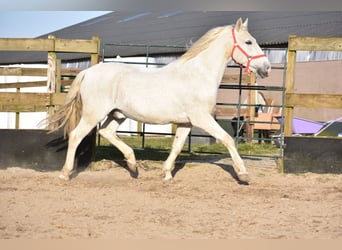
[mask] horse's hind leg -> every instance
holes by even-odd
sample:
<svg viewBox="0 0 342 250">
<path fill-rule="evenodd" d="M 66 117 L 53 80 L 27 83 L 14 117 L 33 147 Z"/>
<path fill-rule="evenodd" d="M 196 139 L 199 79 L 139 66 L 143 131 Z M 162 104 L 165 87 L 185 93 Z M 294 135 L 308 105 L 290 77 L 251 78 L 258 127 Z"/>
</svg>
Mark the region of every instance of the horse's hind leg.
<svg viewBox="0 0 342 250">
<path fill-rule="evenodd" d="M 164 181 L 165 180 L 173 179 L 172 178 L 172 173 L 171 173 L 174 167 L 175 160 L 178 155 L 181 151 L 185 142 L 186 138 L 190 131 L 190 126 L 179 126 L 177 128 L 175 136 L 170 154 L 167 159 L 164 163 L 163 169 L 165 173 Z"/>
<path fill-rule="evenodd" d="M 109 116 L 106 121 L 102 127 L 99 131 L 100 135 L 104 137 L 109 140 L 112 144 L 122 152 L 127 161 L 127 163 L 130 173 L 132 177 L 137 178 L 138 174 L 138 171 L 135 157 L 133 149 L 126 144 L 117 136 L 116 131 L 120 125 L 126 118 L 120 117 L 113 118 L 113 116 Z"/>
<path fill-rule="evenodd" d="M 66 160 L 61 173 L 59 177 L 62 179 L 69 180 L 73 169 L 74 165 L 75 154 L 78 146 L 84 137 L 88 135 L 88 134 L 96 125 L 97 124 L 92 125 L 88 123 L 83 119 L 81 119 L 79 123 L 74 130 L 70 132 L 69 137 L 67 155 Z"/>
</svg>

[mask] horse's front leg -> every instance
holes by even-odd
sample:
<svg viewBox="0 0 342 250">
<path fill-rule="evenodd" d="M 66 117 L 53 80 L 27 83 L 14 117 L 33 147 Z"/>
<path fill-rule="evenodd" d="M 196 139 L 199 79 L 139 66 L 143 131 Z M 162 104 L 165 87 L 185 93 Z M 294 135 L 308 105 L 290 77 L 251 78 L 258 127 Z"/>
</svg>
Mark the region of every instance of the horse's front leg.
<svg viewBox="0 0 342 250">
<path fill-rule="evenodd" d="M 163 170 L 165 174 L 164 180 L 168 180 L 172 179 L 172 171 L 174 168 L 175 160 L 178 155 L 181 151 L 182 149 L 188 134 L 189 134 L 191 127 L 189 126 L 178 126 L 176 132 L 172 147 L 172 149 L 167 159 L 164 163 L 163 168 Z"/>
<path fill-rule="evenodd" d="M 224 144 L 228 150 L 231 156 L 233 161 L 233 165 L 240 181 L 248 183 L 249 179 L 248 173 L 243 161 L 240 156 L 235 146 L 233 138 L 216 122 L 212 116 L 208 114 L 208 115 L 203 114 L 197 118 L 192 120 L 193 125 L 201 128 Z"/>
</svg>

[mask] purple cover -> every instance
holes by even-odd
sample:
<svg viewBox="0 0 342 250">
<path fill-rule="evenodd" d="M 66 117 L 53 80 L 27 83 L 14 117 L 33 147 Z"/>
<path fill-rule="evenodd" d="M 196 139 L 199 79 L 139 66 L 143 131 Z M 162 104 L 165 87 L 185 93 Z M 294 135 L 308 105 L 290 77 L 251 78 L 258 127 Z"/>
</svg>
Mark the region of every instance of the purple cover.
<svg viewBox="0 0 342 250">
<path fill-rule="evenodd" d="M 312 134 L 319 135 L 316 133 L 320 133 L 323 128 L 325 128 L 329 127 L 329 125 L 333 124 L 337 124 L 338 128 L 340 128 L 340 122 L 337 122 L 342 120 L 342 117 L 326 122 L 326 123 L 314 121 L 296 117 L 293 118 L 292 129 L 292 133 L 295 134 Z M 276 118 L 281 122 L 283 122 L 283 118 L 279 117 Z"/>
<path fill-rule="evenodd" d="M 325 123 L 318 122 L 304 119 L 302 118 L 294 117 L 293 119 L 292 132 L 295 134 L 314 134 L 318 132 L 325 124 Z"/>
<path fill-rule="evenodd" d="M 316 133 L 325 126 L 325 123 L 319 122 L 314 121 L 296 117 L 293 118 L 292 127 L 292 133 L 295 134 L 314 134 Z M 276 118 L 281 122 L 282 122 L 283 118 L 279 117 Z"/>
</svg>

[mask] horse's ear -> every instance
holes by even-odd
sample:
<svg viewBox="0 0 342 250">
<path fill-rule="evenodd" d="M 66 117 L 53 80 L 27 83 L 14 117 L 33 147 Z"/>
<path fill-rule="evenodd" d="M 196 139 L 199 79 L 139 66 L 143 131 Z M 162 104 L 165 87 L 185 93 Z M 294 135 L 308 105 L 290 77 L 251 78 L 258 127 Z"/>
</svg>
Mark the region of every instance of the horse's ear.
<svg viewBox="0 0 342 250">
<path fill-rule="evenodd" d="M 248 30 L 248 19 L 247 17 L 245 21 L 242 26 L 242 27 L 244 30 Z"/>
<path fill-rule="evenodd" d="M 237 21 L 235 27 L 235 29 L 238 33 L 241 29 L 242 25 L 242 18 L 240 17 Z"/>
</svg>

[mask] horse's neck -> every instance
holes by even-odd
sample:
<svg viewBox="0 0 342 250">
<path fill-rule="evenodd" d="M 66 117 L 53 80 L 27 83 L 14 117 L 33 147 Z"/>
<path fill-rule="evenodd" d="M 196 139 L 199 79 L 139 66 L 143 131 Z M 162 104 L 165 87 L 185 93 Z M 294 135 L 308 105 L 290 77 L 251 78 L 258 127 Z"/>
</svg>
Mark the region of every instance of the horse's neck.
<svg viewBox="0 0 342 250">
<path fill-rule="evenodd" d="M 208 78 L 213 80 L 218 87 L 220 83 L 228 62 L 231 60 L 231 53 L 233 45 L 231 41 L 232 39 L 229 35 L 224 35 L 215 41 L 204 51 L 200 53 L 197 57 L 193 58 L 191 64 L 189 61 L 189 67 L 193 66 L 196 67 L 196 66 L 200 68 L 199 74 L 205 74 L 205 78 L 208 79 Z"/>
</svg>

